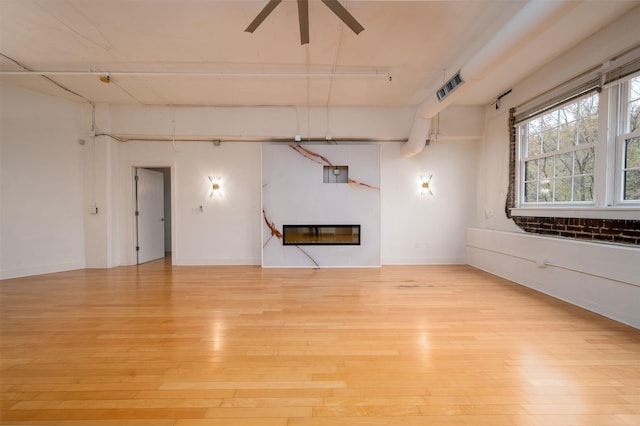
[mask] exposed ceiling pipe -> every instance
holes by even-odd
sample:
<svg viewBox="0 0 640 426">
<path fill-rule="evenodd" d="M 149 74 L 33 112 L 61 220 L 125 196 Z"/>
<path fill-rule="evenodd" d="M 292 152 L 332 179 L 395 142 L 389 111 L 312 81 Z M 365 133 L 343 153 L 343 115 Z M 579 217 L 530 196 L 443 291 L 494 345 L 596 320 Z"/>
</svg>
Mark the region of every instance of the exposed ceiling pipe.
<svg viewBox="0 0 640 426">
<path fill-rule="evenodd" d="M 424 148 L 429 134 L 431 119 L 449 105 L 463 91 L 481 79 L 500 61 L 515 53 L 531 38 L 543 31 L 561 17 L 577 6 L 581 2 L 567 1 L 539 1 L 531 0 L 521 9 L 514 16 L 502 29 L 461 68 L 460 73 L 463 83 L 454 91 L 441 101 L 435 92 L 417 108 L 415 119 L 407 142 L 402 146 L 401 151 L 405 156 L 410 157 L 421 152 Z"/>
<path fill-rule="evenodd" d="M 122 76 L 145 77 L 238 77 L 246 78 L 261 77 L 283 78 L 284 77 L 304 77 L 333 78 L 335 77 L 346 78 L 352 77 L 357 78 L 383 78 L 391 81 L 392 75 L 388 72 L 378 70 L 354 72 L 273 72 L 237 72 L 217 71 L 205 72 L 183 71 L 174 72 L 166 71 L 144 71 L 140 72 L 134 71 L 46 71 L 28 70 L 8 71 L 0 70 L 0 75 L 15 75 L 19 76 L 24 75 L 47 76 L 87 76 L 110 77 Z"/>
</svg>

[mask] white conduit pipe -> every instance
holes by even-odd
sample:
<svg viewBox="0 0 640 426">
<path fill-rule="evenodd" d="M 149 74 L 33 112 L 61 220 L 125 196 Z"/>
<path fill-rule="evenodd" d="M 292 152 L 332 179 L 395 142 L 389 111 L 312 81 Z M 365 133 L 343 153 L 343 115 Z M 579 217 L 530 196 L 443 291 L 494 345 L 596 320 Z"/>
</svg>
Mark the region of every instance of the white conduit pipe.
<svg viewBox="0 0 640 426">
<path fill-rule="evenodd" d="M 463 83 L 441 102 L 435 92 L 424 102 L 418 106 L 415 118 L 408 141 L 402 146 L 401 151 L 404 156 L 410 157 L 419 153 L 423 150 L 430 131 L 430 123 L 432 118 L 449 105 L 462 90 L 485 77 L 488 71 L 498 63 L 514 53 L 530 38 L 543 31 L 558 19 L 577 6 L 581 2 L 567 1 L 542 1 L 530 0 L 500 31 L 461 68 L 460 73 Z"/>
</svg>

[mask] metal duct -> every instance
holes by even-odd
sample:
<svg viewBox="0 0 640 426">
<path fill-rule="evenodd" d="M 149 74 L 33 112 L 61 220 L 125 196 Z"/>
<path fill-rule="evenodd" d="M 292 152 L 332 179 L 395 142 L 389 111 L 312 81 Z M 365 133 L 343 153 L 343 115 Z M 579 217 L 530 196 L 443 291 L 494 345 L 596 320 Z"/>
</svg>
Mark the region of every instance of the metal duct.
<svg viewBox="0 0 640 426">
<path fill-rule="evenodd" d="M 423 150 L 429 134 L 430 127 L 424 125 L 446 107 L 462 92 L 482 78 L 499 62 L 514 53 L 532 37 L 541 32 L 562 16 L 577 6 L 580 2 L 566 1 L 539 1 L 531 0 L 481 49 L 461 68 L 460 73 L 463 83 L 453 92 L 441 101 L 435 92 L 424 102 L 418 106 L 415 119 L 407 142 L 401 148 L 402 154 L 408 157 L 418 154 Z"/>
</svg>

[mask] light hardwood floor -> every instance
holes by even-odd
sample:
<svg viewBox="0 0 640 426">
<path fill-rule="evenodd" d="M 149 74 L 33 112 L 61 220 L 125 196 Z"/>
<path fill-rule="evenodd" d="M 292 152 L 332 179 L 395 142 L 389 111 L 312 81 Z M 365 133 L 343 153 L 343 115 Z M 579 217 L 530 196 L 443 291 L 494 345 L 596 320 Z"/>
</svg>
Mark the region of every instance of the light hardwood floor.
<svg viewBox="0 0 640 426">
<path fill-rule="evenodd" d="M 466 266 L 391 266 L 378 269 L 262 269 L 258 267 L 172 267 L 164 260 L 139 266 L 68 272 L 1 281 L 1 424 L 99 426 L 113 425 L 186 426 L 557 425 L 640 425 L 640 335 L 639 331 Z"/>
</svg>

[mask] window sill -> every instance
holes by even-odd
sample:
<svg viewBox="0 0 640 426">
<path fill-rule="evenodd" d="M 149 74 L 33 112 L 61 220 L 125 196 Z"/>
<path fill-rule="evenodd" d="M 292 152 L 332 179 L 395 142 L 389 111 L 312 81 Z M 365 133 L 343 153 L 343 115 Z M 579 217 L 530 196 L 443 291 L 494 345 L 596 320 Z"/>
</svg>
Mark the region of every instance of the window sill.
<svg viewBox="0 0 640 426">
<path fill-rule="evenodd" d="M 602 208 L 594 207 L 520 207 L 511 209 L 511 215 L 516 216 L 545 217 L 580 218 L 599 219 L 637 220 L 640 220 L 640 206 L 617 206 L 615 207 Z"/>
</svg>

